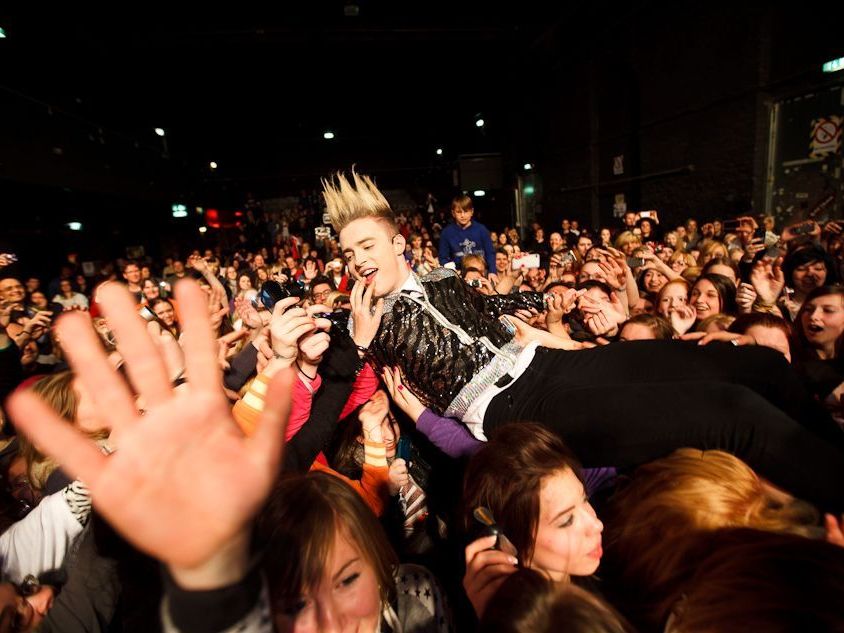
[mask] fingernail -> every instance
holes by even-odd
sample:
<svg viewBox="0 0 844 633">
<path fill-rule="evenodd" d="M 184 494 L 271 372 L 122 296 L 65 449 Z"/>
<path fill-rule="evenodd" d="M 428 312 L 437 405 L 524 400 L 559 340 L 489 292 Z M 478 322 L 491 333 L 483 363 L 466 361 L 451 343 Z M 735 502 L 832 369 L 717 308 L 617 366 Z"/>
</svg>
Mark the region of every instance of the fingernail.
<svg viewBox="0 0 844 633">
<path fill-rule="evenodd" d="M 403 390 L 403 385 L 398 385 L 398 389 L 401 390 Z"/>
<path fill-rule="evenodd" d="M 518 565 L 518 559 L 512 556 L 510 556 L 509 559 L 508 559 L 511 564 L 515 566 Z"/>
</svg>

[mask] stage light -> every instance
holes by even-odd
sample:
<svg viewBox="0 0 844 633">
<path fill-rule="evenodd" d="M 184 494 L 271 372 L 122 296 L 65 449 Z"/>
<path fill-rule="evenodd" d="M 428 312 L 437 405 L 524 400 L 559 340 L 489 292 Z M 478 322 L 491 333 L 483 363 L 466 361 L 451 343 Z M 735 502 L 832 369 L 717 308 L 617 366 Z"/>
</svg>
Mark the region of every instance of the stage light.
<svg viewBox="0 0 844 633">
<path fill-rule="evenodd" d="M 163 137 L 165 136 L 165 132 L 163 128 L 158 127 L 154 129 L 156 135 L 160 136 L 158 137 Z"/>
<path fill-rule="evenodd" d="M 483 118 L 478 118 L 475 122 L 476 127 L 481 128 L 483 128 L 485 124 L 485 122 Z"/>
<path fill-rule="evenodd" d="M 205 234 L 207 231 L 208 230 L 207 227 L 203 226 L 202 226 L 198 229 L 201 234 Z"/>
<path fill-rule="evenodd" d="M 335 134 L 331 131 L 327 131 L 323 133 L 323 138 L 327 140 L 331 140 L 335 138 Z"/>
<path fill-rule="evenodd" d="M 436 154 L 439 156 L 441 156 L 443 153 L 443 149 L 441 148 L 437 148 L 436 150 Z"/>
<path fill-rule="evenodd" d="M 218 166 L 218 163 L 214 161 L 211 161 L 209 164 L 210 169 L 212 170 L 216 170 Z"/>
<path fill-rule="evenodd" d="M 475 190 L 474 192 L 473 190 L 473 195 L 476 197 L 484 197 L 486 194 L 485 190 Z"/>
<path fill-rule="evenodd" d="M 67 226 L 70 230 L 75 231 L 81 231 L 82 229 L 82 224 L 77 221 L 73 221 L 68 223 L 67 222 Z"/>
<path fill-rule="evenodd" d="M 824 63 L 822 69 L 824 73 L 831 73 L 839 71 L 844 70 L 844 57 L 839 57 L 841 58 L 834 59 Z"/>
<path fill-rule="evenodd" d="M 531 163 L 525 163 L 523 166 L 524 170 L 529 171 L 533 169 L 533 164 Z"/>
</svg>

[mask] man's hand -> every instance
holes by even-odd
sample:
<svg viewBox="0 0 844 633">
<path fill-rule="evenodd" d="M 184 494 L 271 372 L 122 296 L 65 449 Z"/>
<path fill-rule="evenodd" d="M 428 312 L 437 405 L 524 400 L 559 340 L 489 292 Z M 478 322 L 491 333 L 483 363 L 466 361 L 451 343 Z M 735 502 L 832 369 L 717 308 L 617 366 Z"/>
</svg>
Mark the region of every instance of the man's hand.
<svg viewBox="0 0 844 633">
<path fill-rule="evenodd" d="M 373 300 L 374 284 L 365 285 L 362 280 L 354 285 L 350 295 L 351 308 L 354 325 L 354 343 L 362 347 L 368 347 L 374 339 L 379 328 L 384 308 L 384 299 Z"/>
<path fill-rule="evenodd" d="M 264 502 L 276 478 L 281 459 L 285 426 L 289 411 L 293 372 L 280 372 L 269 386 L 266 404 L 255 434 L 248 439 L 239 431 L 224 395 L 204 292 L 191 281 L 181 281 L 176 289 L 183 331 L 182 343 L 185 351 L 187 388 L 174 393 L 163 357 L 151 339 L 129 293 L 120 284 L 110 284 L 99 292 L 100 303 L 116 336 L 133 388 L 146 404 L 146 414 L 141 418 L 129 387 L 111 367 L 86 313 L 70 313 L 57 326 L 71 365 L 94 400 L 95 407 L 120 433 L 120 448 L 109 457 L 30 391 L 18 392 L 9 399 L 8 406 L 18 430 L 26 434 L 38 448 L 61 464 L 73 477 L 83 480 L 91 491 L 94 506 L 133 546 L 167 564 L 177 583 L 188 589 L 208 589 L 233 584 L 247 572 L 250 523 Z"/>
</svg>

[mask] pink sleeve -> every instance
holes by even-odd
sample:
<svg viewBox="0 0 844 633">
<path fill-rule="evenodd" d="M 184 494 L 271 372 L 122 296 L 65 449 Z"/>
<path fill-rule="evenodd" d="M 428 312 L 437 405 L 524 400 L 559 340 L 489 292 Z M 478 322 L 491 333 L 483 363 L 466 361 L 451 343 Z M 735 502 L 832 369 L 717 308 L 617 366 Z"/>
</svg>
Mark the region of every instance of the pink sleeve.
<svg viewBox="0 0 844 633">
<path fill-rule="evenodd" d="M 356 408 L 366 402 L 376 391 L 379 383 L 379 380 L 370 364 L 366 363 L 354 383 L 353 390 L 340 415 L 340 419 L 344 418 Z"/>
<path fill-rule="evenodd" d="M 321 384 L 321 378 L 318 374 L 315 380 L 311 382 L 310 388 L 298 377 L 295 382 L 292 404 L 285 435 L 285 440 L 288 441 L 302 428 L 309 418 L 312 403 L 313 395 L 319 388 Z"/>
</svg>

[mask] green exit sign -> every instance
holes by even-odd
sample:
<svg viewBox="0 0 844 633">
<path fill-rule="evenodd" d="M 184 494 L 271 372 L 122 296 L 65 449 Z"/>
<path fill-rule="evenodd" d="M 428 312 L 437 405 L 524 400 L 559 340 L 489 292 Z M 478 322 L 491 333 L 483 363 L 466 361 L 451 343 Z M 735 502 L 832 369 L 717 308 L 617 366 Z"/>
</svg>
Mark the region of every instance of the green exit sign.
<svg viewBox="0 0 844 633">
<path fill-rule="evenodd" d="M 839 71 L 844 69 L 844 57 L 841 57 L 824 63 L 822 68 L 824 73 L 830 73 Z"/>
</svg>

